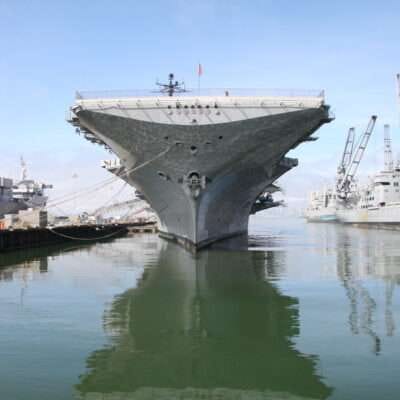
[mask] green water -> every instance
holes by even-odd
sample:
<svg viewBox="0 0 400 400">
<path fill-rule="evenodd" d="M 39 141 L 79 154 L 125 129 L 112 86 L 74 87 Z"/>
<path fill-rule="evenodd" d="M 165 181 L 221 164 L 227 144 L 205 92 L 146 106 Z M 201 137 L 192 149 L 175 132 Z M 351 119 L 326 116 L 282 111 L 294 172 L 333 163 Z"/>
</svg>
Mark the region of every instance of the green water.
<svg viewBox="0 0 400 400">
<path fill-rule="evenodd" d="M 196 256 L 154 235 L 145 235 L 82 247 L 65 246 L 0 255 L 0 400 L 85 399 L 89 400 L 144 399 L 293 399 L 397 399 L 400 395 L 400 300 L 398 286 L 400 282 L 400 233 L 380 230 L 369 230 L 323 224 L 306 224 L 299 220 L 258 219 L 252 222 L 249 250 L 216 249 L 199 252 Z"/>
</svg>

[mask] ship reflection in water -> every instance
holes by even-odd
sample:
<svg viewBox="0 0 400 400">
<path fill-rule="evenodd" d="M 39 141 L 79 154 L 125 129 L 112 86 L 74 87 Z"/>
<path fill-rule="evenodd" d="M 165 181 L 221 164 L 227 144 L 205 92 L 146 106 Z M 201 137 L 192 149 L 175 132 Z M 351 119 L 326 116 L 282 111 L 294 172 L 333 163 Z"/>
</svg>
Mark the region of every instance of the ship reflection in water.
<svg viewBox="0 0 400 400">
<path fill-rule="evenodd" d="M 175 245 L 151 235 L 126 238 L 90 246 L 55 248 L 0 255 L 0 369 L 3 379 L 0 389 L 0 398 L 113 400 L 126 399 L 251 399 L 394 399 L 400 389 L 400 340 L 398 333 L 400 302 L 397 288 L 400 281 L 400 235 L 396 232 L 361 229 L 327 224 L 307 225 L 298 221 L 279 222 L 274 226 L 271 220 L 267 229 L 254 227 L 249 250 L 209 249 L 194 255 Z"/>
<path fill-rule="evenodd" d="M 330 391 L 317 374 L 317 358 L 302 354 L 294 348 L 292 338 L 299 334 L 298 305 L 297 299 L 282 295 L 278 289 L 266 279 L 270 271 L 273 275 L 284 263 L 284 253 L 271 253 L 243 252 L 205 251 L 194 257 L 175 244 L 167 243 L 161 250 L 157 266 L 148 269 L 138 287 L 127 291 L 117 298 L 106 313 L 104 322 L 105 328 L 113 337 L 111 346 L 93 353 L 88 360 L 89 372 L 83 376 L 77 388 L 91 399 L 96 397 L 92 393 L 131 393 L 129 398 L 176 399 L 242 399 L 252 398 L 281 399 L 326 398 Z M 128 398 L 123 395 L 119 396 L 110 398 Z"/>
</svg>

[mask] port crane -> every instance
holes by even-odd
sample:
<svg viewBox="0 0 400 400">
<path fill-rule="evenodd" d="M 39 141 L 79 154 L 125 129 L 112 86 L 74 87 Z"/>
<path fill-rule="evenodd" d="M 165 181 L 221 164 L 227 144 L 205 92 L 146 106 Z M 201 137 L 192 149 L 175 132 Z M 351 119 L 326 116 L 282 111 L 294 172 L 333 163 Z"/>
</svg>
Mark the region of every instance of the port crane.
<svg viewBox="0 0 400 400">
<path fill-rule="evenodd" d="M 354 128 L 349 130 L 349 131 L 341 163 L 338 168 L 338 175 L 336 189 L 338 197 L 346 201 L 351 191 L 351 185 L 354 181 L 355 176 L 374 128 L 376 122 L 377 116 L 373 115 L 371 118 L 365 131 L 360 138 L 354 152 Z"/>
</svg>

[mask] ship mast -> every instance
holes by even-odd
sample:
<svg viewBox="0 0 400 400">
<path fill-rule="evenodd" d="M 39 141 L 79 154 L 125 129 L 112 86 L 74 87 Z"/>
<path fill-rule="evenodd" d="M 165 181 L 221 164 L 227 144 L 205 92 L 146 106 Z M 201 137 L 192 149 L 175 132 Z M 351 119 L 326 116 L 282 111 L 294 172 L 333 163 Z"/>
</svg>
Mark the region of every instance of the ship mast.
<svg viewBox="0 0 400 400">
<path fill-rule="evenodd" d="M 385 172 L 389 172 L 393 171 L 393 163 L 392 150 L 390 132 L 390 127 L 387 123 L 384 126 L 384 170 Z"/>
<path fill-rule="evenodd" d="M 27 179 L 27 166 L 25 161 L 23 157 L 23 156 L 20 157 L 21 173 L 21 181 L 23 181 Z"/>
<path fill-rule="evenodd" d="M 400 108 L 400 74 L 399 72 L 396 76 L 396 88 L 398 101 L 399 107 Z M 397 157 L 395 169 L 396 169 L 396 171 L 400 170 L 400 158 L 398 157 Z M 400 109 L 399 110 L 399 122 L 400 120 Z"/>
</svg>

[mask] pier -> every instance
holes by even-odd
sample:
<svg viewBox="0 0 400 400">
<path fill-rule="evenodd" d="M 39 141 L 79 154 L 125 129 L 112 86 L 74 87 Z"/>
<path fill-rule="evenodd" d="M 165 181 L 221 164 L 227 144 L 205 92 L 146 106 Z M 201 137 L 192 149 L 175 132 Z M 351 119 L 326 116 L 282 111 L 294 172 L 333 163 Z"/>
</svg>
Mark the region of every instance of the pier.
<svg viewBox="0 0 400 400">
<path fill-rule="evenodd" d="M 26 229 L 4 230 L 0 230 L 0 252 L 10 251 L 19 249 L 36 247 L 67 242 L 92 242 L 105 240 L 123 236 L 128 234 L 141 233 L 154 233 L 158 231 L 155 223 L 130 223 L 128 224 L 92 225 L 82 225 L 53 227 Z"/>
</svg>

